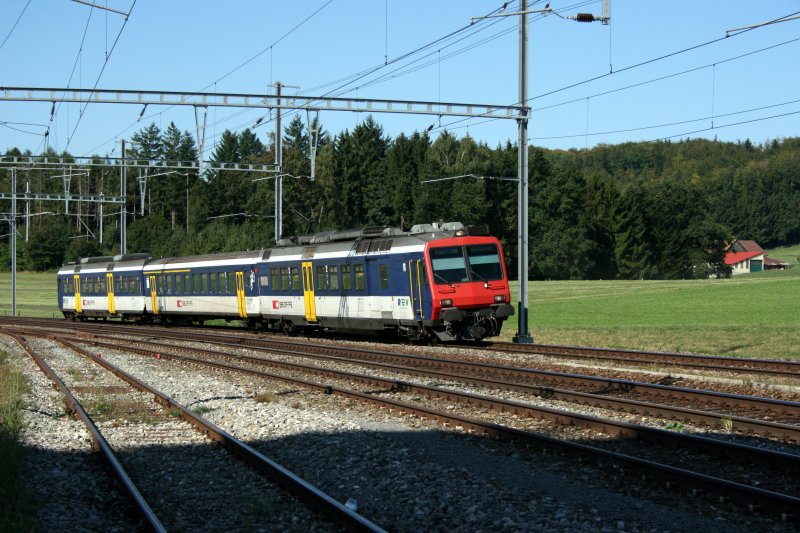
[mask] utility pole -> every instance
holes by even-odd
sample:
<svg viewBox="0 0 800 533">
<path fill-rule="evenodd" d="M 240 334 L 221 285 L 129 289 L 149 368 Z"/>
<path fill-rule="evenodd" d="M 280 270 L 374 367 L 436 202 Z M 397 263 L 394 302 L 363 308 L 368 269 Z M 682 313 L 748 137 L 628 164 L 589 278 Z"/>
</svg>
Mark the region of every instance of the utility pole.
<svg viewBox="0 0 800 533">
<path fill-rule="evenodd" d="M 16 293 L 17 253 L 16 250 L 16 211 L 17 207 L 16 200 L 17 199 L 16 192 L 16 167 L 11 169 L 12 173 L 12 211 L 10 220 L 11 246 L 11 252 L 12 274 L 11 282 L 12 298 L 12 316 L 17 316 Z"/>
<path fill-rule="evenodd" d="M 25 198 L 26 198 L 25 207 L 26 224 L 25 225 L 25 243 L 29 242 L 30 222 L 30 201 L 29 197 L 30 193 L 30 185 L 29 181 L 26 181 L 26 185 Z"/>
<path fill-rule="evenodd" d="M 125 140 L 122 138 L 121 143 L 122 153 L 121 151 L 122 160 L 121 158 L 120 193 L 121 202 L 120 215 L 120 254 L 126 254 L 126 171 L 126 163 Z"/>
<path fill-rule="evenodd" d="M 281 119 L 281 91 L 282 85 L 280 81 L 276 81 L 275 85 L 277 101 L 276 115 L 275 152 L 275 243 L 277 244 L 282 234 L 282 142 Z"/>
<path fill-rule="evenodd" d="M 512 341 L 516 343 L 533 343 L 534 340 L 528 329 L 528 281 L 529 259 L 529 190 L 527 134 L 530 109 L 527 105 L 528 101 L 528 13 L 544 14 L 554 14 L 560 17 L 581 22 L 593 22 L 597 21 L 607 24 L 610 20 L 610 0 L 603 0 L 602 16 L 598 17 L 583 12 L 572 16 L 564 17 L 553 10 L 548 2 L 543 10 L 527 10 L 527 0 L 520 0 L 519 11 L 514 13 L 500 13 L 481 18 L 519 16 L 519 117 L 517 118 L 519 135 L 518 144 L 518 275 L 519 282 L 518 317 L 518 330 Z"/>
<path fill-rule="evenodd" d="M 528 282 L 529 260 L 529 220 L 528 211 L 529 193 L 528 170 L 528 110 L 522 110 L 518 119 L 519 142 L 518 165 L 518 272 L 519 288 L 518 311 L 518 330 L 512 340 L 516 343 L 531 344 L 534 340 L 528 328 Z M 528 40 L 527 33 L 528 27 L 527 0 L 520 0 L 519 39 L 519 101 L 521 106 L 526 106 L 528 99 L 528 75 L 527 62 Z"/>
</svg>

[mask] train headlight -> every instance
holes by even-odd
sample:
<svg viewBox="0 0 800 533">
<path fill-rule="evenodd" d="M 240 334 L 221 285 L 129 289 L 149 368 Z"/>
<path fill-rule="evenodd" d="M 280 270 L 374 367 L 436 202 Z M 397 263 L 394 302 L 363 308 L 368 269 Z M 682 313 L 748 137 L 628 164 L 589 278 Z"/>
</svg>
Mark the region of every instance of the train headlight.
<svg viewBox="0 0 800 533">
<path fill-rule="evenodd" d="M 440 305 L 443 307 L 451 307 L 453 303 L 451 299 L 443 299 L 441 300 L 440 301 Z"/>
<path fill-rule="evenodd" d="M 498 303 L 502 303 L 506 301 L 506 299 L 505 295 L 495 295 L 494 298 L 494 302 Z"/>
</svg>

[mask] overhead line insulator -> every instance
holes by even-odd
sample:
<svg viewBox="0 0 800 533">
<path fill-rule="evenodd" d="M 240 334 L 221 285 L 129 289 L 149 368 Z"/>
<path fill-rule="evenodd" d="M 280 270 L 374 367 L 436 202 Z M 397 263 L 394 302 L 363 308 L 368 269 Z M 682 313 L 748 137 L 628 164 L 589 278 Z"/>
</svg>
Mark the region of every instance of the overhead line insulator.
<svg viewBox="0 0 800 533">
<path fill-rule="evenodd" d="M 579 13 L 575 16 L 575 20 L 578 22 L 593 22 L 596 20 L 594 15 L 590 13 Z"/>
</svg>

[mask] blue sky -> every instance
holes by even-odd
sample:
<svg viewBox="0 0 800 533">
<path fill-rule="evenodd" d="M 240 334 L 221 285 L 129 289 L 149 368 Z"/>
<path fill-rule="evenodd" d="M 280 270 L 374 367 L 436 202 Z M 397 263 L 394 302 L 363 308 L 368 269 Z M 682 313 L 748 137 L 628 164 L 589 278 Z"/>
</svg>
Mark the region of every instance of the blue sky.
<svg viewBox="0 0 800 533">
<path fill-rule="evenodd" d="M 307 2 L 180 0 L 93 0 L 100 5 L 131 13 L 126 25 L 122 16 L 68 0 L 3 0 L 0 15 L 0 87 L 68 87 L 168 91 L 207 91 L 262 94 L 277 80 L 294 87 L 284 91 L 306 95 L 338 95 L 364 98 L 511 104 L 518 102 L 518 51 L 517 18 L 490 19 L 405 59 L 396 59 L 470 24 L 470 19 L 501 8 L 499 0 L 311 0 Z M 652 139 L 699 137 L 762 143 L 770 139 L 800 135 L 800 19 L 725 37 L 726 30 L 762 23 L 800 11 L 797 1 L 746 2 L 735 0 L 675 1 L 613 0 L 610 25 L 576 23 L 553 15 L 531 18 L 529 55 L 530 103 L 534 110 L 530 131 L 530 144 L 565 149 Z M 173 121 L 180 129 L 195 132 L 194 111 L 188 107 L 148 107 L 140 121 L 141 106 L 90 104 L 79 120 L 82 104 L 60 104 L 51 124 L 49 103 L 0 102 L 0 153 L 13 146 L 39 154 L 44 145 L 44 132 L 50 123 L 49 146 L 77 156 L 119 154 L 119 142 L 152 122 L 164 129 Z M 375 114 L 387 135 L 410 134 L 433 125 L 432 136 L 446 129 L 460 137 L 468 135 L 491 146 L 516 140 L 516 122 Z M 239 131 L 254 124 L 263 111 L 218 108 L 209 110 L 207 143 L 213 145 L 226 128 Z M 322 126 L 331 134 L 352 128 L 366 117 L 358 113 L 322 112 Z M 601 2 L 554 0 L 550 6 L 564 16 L 580 12 L 601 13 Z M 275 126 L 267 119 L 255 131 L 264 142 Z M 353 75 L 377 67 L 376 72 L 354 80 Z M 696 49 L 636 66 L 699 45 Z M 519 3 L 512 1 L 506 11 L 515 11 Z M 535 9 L 545 3 L 529 1 Z"/>
</svg>

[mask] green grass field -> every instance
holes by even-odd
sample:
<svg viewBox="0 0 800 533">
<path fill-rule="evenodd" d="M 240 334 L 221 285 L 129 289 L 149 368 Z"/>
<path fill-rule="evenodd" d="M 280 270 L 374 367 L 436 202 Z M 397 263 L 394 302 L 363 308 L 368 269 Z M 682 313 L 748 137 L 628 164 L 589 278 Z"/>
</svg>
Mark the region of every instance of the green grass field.
<svg viewBox="0 0 800 533">
<path fill-rule="evenodd" d="M 565 281 L 531 282 L 529 286 L 529 328 L 536 342 L 671 351 L 680 351 L 739 356 L 800 359 L 800 265 L 790 270 L 744 275 L 729 279 L 662 281 Z M 58 317 L 55 273 L 18 273 L 17 312 L 23 316 Z M 9 316 L 11 307 L 10 275 L 5 273 L 0 276 L 0 314 Z M 770 256 L 795 263 L 800 255 L 800 246 L 769 251 Z M 501 339 L 510 340 L 517 330 L 517 319 L 514 315 L 505 325 Z M 517 302 L 516 284 L 512 284 L 512 302 Z"/>
</svg>

